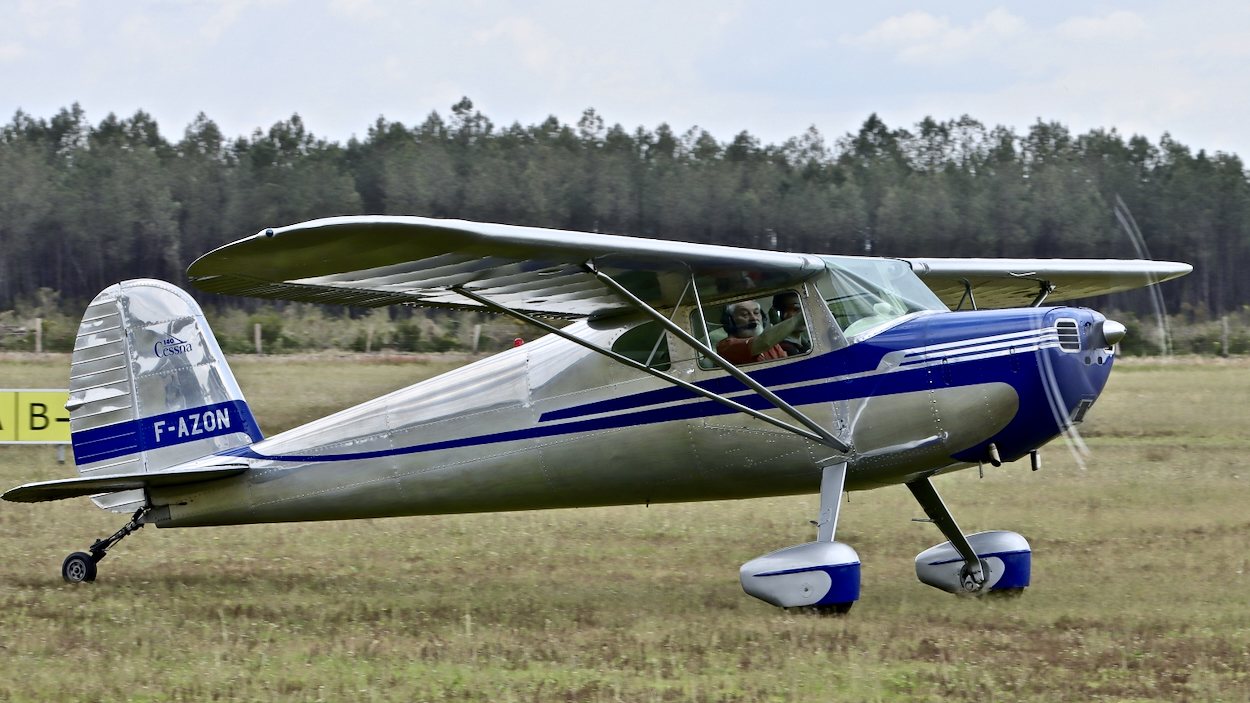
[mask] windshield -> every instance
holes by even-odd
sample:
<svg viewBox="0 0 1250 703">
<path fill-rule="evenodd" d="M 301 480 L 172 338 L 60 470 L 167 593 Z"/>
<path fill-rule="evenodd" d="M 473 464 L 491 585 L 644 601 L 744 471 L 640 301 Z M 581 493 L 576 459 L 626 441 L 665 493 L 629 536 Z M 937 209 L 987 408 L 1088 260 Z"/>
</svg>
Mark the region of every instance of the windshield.
<svg viewBox="0 0 1250 703">
<path fill-rule="evenodd" d="M 915 275 L 908 263 L 899 260 L 863 257 L 843 257 L 823 256 L 829 275 L 819 278 L 818 288 L 846 337 L 850 338 L 866 333 L 907 314 L 929 310 L 949 310 L 938 297 Z"/>
</svg>

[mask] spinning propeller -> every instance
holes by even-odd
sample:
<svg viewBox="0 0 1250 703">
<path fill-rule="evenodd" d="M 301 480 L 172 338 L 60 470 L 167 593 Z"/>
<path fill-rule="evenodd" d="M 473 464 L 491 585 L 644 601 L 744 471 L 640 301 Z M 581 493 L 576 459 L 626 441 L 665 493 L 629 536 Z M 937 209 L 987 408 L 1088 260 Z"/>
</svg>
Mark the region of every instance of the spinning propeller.
<svg viewBox="0 0 1250 703">
<path fill-rule="evenodd" d="M 1087 469 L 1084 458 L 1093 456 L 1076 427 L 1077 422 L 1067 415 L 1066 409 L 1067 405 L 1062 395 L 1060 386 L 1049 356 L 1038 355 L 1041 362 L 1047 400 L 1057 426 L 1062 428 L 1062 436 L 1077 465 L 1083 470 Z M 1117 193 L 1114 204 L 1114 215 L 1133 247 L 1138 259 L 1153 261 L 1141 232 L 1131 213 L 1121 197 Z M 1149 283 L 1146 289 L 1150 296 L 1160 335 L 1159 343 L 1162 355 L 1167 358 L 1171 352 L 1171 335 L 1164 301 L 1158 286 L 1159 277 L 1147 271 Z M 1123 339 L 1127 331 L 1123 324 L 1110 320 L 1105 320 L 1099 329 L 1092 330 L 1092 334 L 1101 335 L 1103 344 L 1093 344 L 1097 347 L 1112 347 Z"/>
</svg>

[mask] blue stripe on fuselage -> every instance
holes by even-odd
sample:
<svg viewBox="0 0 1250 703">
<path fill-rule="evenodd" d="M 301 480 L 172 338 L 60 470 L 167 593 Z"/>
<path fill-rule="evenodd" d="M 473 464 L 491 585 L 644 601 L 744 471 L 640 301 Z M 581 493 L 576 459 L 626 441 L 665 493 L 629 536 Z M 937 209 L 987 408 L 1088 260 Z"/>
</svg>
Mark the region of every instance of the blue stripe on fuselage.
<svg viewBox="0 0 1250 703">
<path fill-rule="evenodd" d="M 540 426 L 492 434 L 377 451 L 345 454 L 264 456 L 247 447 L 229 451 L 222 455 L 299 462 L 355 460 L 377 458 L 547 437 L 733 414 L 738 412 L 719 403 L 689 394 L 698 401 L 670 407 L 648 409 L 626 414 Z M 862 397 L 869 395 L 881 396 L 927 389 L 928 383 L 928 369 L 918 369 L 876 376 L 846 380 L 835 380 L 779 391 L 776 395 L 796 406 Z M 734 399 L 740 403 L 758 411 L 776 407 L 763 397 L 754 394 Z"/>
<path fill-rule="evenodd" d="M 863 342 L 825 354 L 812 356 L 787 364 L 769 366 L 748 372 L 749 376 L 768 388 L 876 372 L 885 354 L 898 351 L 920 351 L 924 346 L 966 342 L 971 346 L 988 337 L 1016 332 L 1042 332 L 1042 316 L 1035 308 L 1022 313 L 1016 309 L 926 315 L 912 319 Z M 538 422 L 548 422 L 697 399 L 702 397 L 675 386 L 544 412 Z M 697 382 L 693 385 L 723 395 L 750 391 L 745 385 L 730 375 Z M 957 357 L 958 349 L 951 349 L 950 356 Z M 762 407 L 772 408 L 766 402 Z"/>
<path fill-rule="evenodd" d="M 794 362 L 746 371 L 751 378 L 768 388 L 875 371 L 885 353 L 923 345 L 923 333 L 919 326 L 925 318 L 917 318 L 890 330 L 867 342 L 824 354 L 810 356 Z M 697 399 L 702 397 L 680 387 L 672 386 L 621 397 L 579 405 L 543 413 L 538 421 L 548 422 L 604 413 Z M 723 395 L 749 391 L 747 386 L 731 376 L 727 375 L 693 383 L 706 390 Z"/>
<path fill-rule="evenodd" d="M 796 406 L 928 390 L 932 382 L 929 365 L 874 373 L 888 352 L 918 349 L 930 344 L 940 344 L 965 340 L 972 344 L 988 336 L 1032 329 L 1041 330 L 1046 309 L 1033 308 L 938 314 L 918 317 L 858 344 L 794 362 L 750 372 L 750 376 L 769 388 L 801 383 L 807 384 L 775 391 L 784 401 Z M 734 414 L 735 410 L 675 386 L 543 413 L 539 426 L 490 434 L 368 452 L 312 455 L 263 455 L 248 446 L 222 453 L 247 458 L 299 462 L 344 461 L 387 457 L 644 425 Z M 958 386 L 997 381 L 1011 384 L 1011 378 L 1002 375 L 984 362 L 998 359 L 963 362 L 951 359 L 962 367 L 977 366 L 985 373 L 960 374 L 967 378 L 951 385 Z M 745 385 L 729 376 L 697 382 L 702 387 L 724 395 L 750 391 Z M 733 399 L 755 410 L 769 410 L 775 407 L 761 396 L 751 393 Z M 646 408 L 623 414 L 558 423 L 554 420 Z M 683 404 L 659 408 L 649 406 L 679 402 Z"/>
</svg>

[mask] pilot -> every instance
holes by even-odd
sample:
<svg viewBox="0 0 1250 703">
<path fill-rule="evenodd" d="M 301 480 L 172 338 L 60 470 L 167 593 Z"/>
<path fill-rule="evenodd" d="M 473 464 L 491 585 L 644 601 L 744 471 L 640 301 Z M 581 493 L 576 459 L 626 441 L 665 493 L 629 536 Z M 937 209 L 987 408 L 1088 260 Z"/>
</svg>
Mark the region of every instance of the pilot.
<svg viewBox="0 0 1250 703">
<path fill-rule="evenodd" d="M 716 345 L 716 352 L 726 360 L 736 365 L 786 357 L 786 353 L 779 343 L 793 332 L 802 322 L 802 315 L 796 315 L 773 326 L 765 328 L 763 318 L 759 304 L 751 299 L 726 306 L 721 319 L 722 328 L 730 335 Z"/>
<path fill-rule="evenodd" d="M 774 296 L 772 306 L 779 316 L 779 321 L 785 321 L 797 316 L 802 318 L 802 310 L 798 294 L 794 292 L 786 292 Z M 785 338 L 779 344 L 788 356 L 797 356 L 805 354 L 811 350 L 811 341 L 807 334 L 805 326 L 799 325 Z"/>
</svg>

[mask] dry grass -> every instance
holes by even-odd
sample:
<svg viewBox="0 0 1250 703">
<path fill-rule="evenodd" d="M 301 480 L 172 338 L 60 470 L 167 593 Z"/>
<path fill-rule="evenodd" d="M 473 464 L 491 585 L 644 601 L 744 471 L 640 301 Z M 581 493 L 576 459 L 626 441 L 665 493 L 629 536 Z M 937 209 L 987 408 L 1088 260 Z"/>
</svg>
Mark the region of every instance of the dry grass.
<svg viewBox="0 0 1250 703">
<path fill-rule="evenodd" d="M 932 526 L 908 521 L 921 513 L 903 487 L 853 494 L 838 532 L 864 559 L 863 598 L 847 618 L 827 619 L 780 611 L 744 595 L 737 584 L 737 566 L 758 554 L 810 539 L 814 497 L 720 503 L 184 530 L 142 530 L 110 554 L 95 585 L 67 587 L 57 574 L 64 555 L 112 531 L 124 521 L 81 500 L 31 506 L 0 503 L 0 700 L 710 700 L 1250 700 L 1250 469 L 1243 464 L 1250 433 L 1250 367 L 1243 364 L 1135 364 L 1121 366 L 1084 428 L 1094 455 L 1082 472 L 1059 443 L 1046 450 L 1044 470 L 1032 474 L 1024 464 L 942 477 L 936 482 L 966 530 L 1013 529 L 1027 536 L 1035 549 L 1034 586 L 1016 600 L 957 599 L 915 581 L 912 557 L 942 539 Z M 235 369 L 260 421 L 270 432 L 442 370 L 430 364 L 304 359 L 285 363 L 239 362 Z M 5 486 L 68 475 L 45 448 L 0 448 Z M 24 361 L 0 361 L 0 385 L 63 386 L 64 360 Z"/>
</svg>

